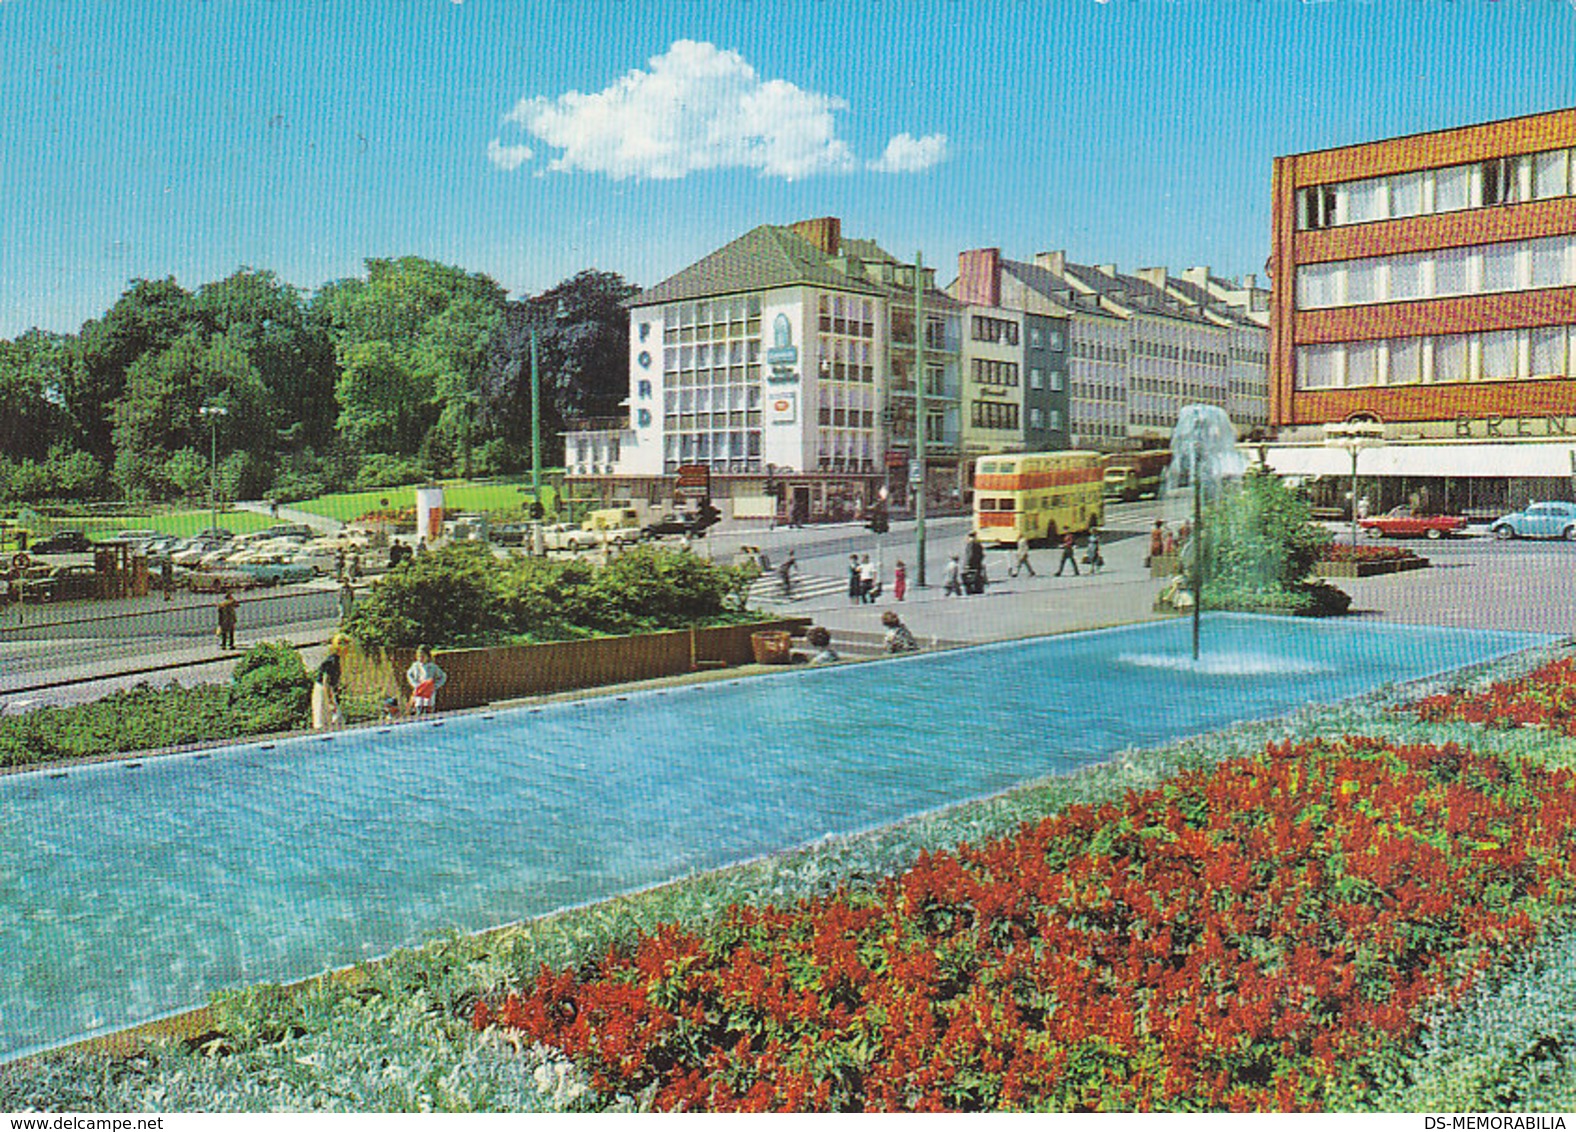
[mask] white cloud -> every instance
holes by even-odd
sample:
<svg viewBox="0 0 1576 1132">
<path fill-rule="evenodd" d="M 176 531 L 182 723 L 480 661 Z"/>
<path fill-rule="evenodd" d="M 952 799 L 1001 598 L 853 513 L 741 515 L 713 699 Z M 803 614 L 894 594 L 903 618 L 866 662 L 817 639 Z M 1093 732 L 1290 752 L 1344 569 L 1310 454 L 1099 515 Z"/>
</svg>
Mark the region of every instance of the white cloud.
<svg viewBox="0 0 1576 1132">
<path fill-rule="evenodd" d="M 763 80 L 739 52 L 682 39 L 649 61 L 649 70 L 634 69 L 598 93 L 567 92 L 555 98 L 523 98 L 506 117 L 537 139 L 561 151 L 548 165 L 551 170 L 602 173 L 613 179 L 677 179 L 697 171 L 716 169 L 756 169 L 761 175 L 793 180 L 818 174 L 851 172 L 858 165 L 850 147 L 836 136 L 835 112 L 848 109 L 843 99 L 802 89 L 782 79 Z"/>
<path fill-rule="evenodd" d="M 489 143 L 487 149 L 487 158 L 492 164 L 505 171 L 512 171 L 533 157 L 533 152 L 529 147 L 521 145 L 502 145 L 500 139 L 494 138 Z"/>
<path fill-rule="evenodd" d="M 881 157 L 869 163 L 868 167 L 872 170 L 884 173 L 912 173 L 924 171 L 947 159 L 949 155 L 947 137 L 943 134 L 931 134 L 917 139 L 906 132 L 891 137 Z"/>
</svg>

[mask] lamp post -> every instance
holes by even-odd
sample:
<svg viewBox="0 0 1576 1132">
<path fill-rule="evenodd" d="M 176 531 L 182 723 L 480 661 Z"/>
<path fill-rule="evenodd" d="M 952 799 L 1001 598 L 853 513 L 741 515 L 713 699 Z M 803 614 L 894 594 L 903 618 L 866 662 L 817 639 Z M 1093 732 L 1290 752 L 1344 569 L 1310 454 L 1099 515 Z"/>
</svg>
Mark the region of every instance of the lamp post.
<svg viewBox="0 0 1576 1132">
<path fill-rule="evenodd" d="M 218 418 L 228 415 L 224 406 L 204 406 L 199 408 L 200 415 L 209 419 L 210 427 L 211 452 L 210 475 L 210 502 L 212 513 L 212 527 L 217 529 L 217 448 L 216 439 Z"/>
<path fill-rule="evenodd" d="M 1361 449 L 1383 445 L 1384 436 L 1383 424 L 1372 420 L 1351 420 L 1323 425 L 1325 446 L 1346 449 L 1351 456 L 1351 486 L 1350 509 L 1352 546 L 1356 546 L 1358 539 L 1358 459 Z"/>
<path fill-rule="evenodd" d="M 916 551 L 916 588 L 925 588 L 927 584 L 926 563 L 926 502 L 928 471 L 926 464 L 926 411 L 924 280 L 922 252 L 916 252 L 914 274 L 915 393 L 915 413 L 914 458 L 917 469 L 917 493 L 914 500 Z"/>
</svg>

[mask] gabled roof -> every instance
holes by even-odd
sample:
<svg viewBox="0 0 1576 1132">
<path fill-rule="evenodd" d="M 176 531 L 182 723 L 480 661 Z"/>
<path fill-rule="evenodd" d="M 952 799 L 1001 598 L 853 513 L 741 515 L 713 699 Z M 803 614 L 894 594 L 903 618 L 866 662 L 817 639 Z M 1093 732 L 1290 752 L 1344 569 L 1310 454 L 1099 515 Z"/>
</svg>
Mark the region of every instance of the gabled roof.
<svg viewBox="0 0 1576 1132">
<path fill-rule="evenodd" d="M 651 288 L 624 302 L 627 308 L 802 284 L 878 296 L 886 293 L 882 288 L 836 271 L 827 265 L 828 256 L 818 247 L 785 226 L 761 225 Z M 871 241 L 843 241 L 845 247 L 866 245 L 885 256 Z"/>
<path fill-rule="evenodd" d="M 1075 313 L 1094 314 L 1110 318 L 1120 318 L 1115 312 L 1102 308 L 1095 297 L 1083 294 L 1071 288 L 1065 280 L 1052 271 L 1032 263 L 1003 259 L 1000 264 L 1003 272 L 1011 275 L 1044 299 L 1064 315 Z"/>
</svg>

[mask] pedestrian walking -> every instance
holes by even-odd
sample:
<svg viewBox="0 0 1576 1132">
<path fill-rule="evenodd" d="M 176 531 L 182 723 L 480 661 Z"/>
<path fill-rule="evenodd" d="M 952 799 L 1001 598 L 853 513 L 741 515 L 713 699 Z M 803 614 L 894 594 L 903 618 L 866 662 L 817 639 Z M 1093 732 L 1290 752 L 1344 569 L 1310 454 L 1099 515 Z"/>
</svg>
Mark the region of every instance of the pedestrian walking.
<svg viewBox="0 0 1576 1132">
<path fill-rule="evenodd" d="M 1104 563 L 1100 548 L 1100 538 L 1098 525 L 1091 525 L 1088 534 L 1087 548 L 1084 561 L 1090 568 L 1091 573 L 1097 572 L 1103 567 Z"/>
<path fill-rule="evenodd" d="M 893 592 L 895 600 L 899 602 L 904 601 L 907 587 L 907 574 L 906 565 L 902 560 L 898 560 L 895 566 Z"/>
<path fill-rule="evenodd" d="M 1061 543 L 1062 555 L 1054 576 L 1061 577 L 1064 567 L 1071 565 L 1074 577 L 1080 574 L 1076 557 L 1076 537 L 1070 529 L 1063 536 Z"/>
<path fill-rule="evenodd" d="M 958 556 L 952 555 L 944 573 L 944 596 L 962 596 L 961 568 Z"/>
<path fill-rule="evenodd" d="M 1154 521 L 1150 534 L 1148 552 L 1144 561 L 1145 568 L 1151 566 L 1155 558 L 1161 557 L 1165 551 L 1165 531 L 1163 519 L 1157 517 Z"/>
<path fill-rule="evenodd" d="M 967 536 L 964 549 L 963 568 L 969 571 L 980 571 L 984 568 L 985 553 L 984 548 L 975 532 L 970 531 Z"/>
<path fill-rule="evenodd" d="M 348 580 L 353 583 L 359 579 L 362 564 L 361 559 L 361 553 L 359 548 L 353 548 L 350 554 L 348 566 Z"/>
<path fill-rule="evenodd" d="M 849 563 L 848 595 L 851 603 L 859 603 L 862 598 L 862 585 L 859 556 L 851 553 Z"/>
<path fill-rule="evenodd" d="M 356 595 L 354 587 L 348 579 L 342 583 L 339 592 L 340 619 L 342 624 L 350 617 L 354 607 Z"/>
<path fill-rule="evenodd" d="M 446 684 L 447 674 L 433 659 L 430 647 L 422 644 L 417 650 L 415 658 L 406 673 L 406 679 L 412 690 L 410 708 L 413 715 L 419 716 L 429 711 L 434 711 L 437 692 Z"/>
<path fill-rule="evenodd" d="M 859 569 L 860 579 L 860 597 L 862 603 L 873 603 L 879 591 L 879 572 L 875 564 L 871 562 L 870 557 L 867 553 L 862 559 Z"/>
<path fill-rule="evenodd" d="M 886 629 L 884 640 L 885 651 L 890 654 L 918 651 L 920 646 L 912 633 L 903 623 L 896 611 L 888 610 L 882 614 L 881 623 Z"/>
<path fill-rule="evenodd" d="M 1009 577 L 1016 577 L 1020 571 L 1026 571 L 1031 577 L 1038 576 L 1029 560 L 1030 540 L 1025 534 L 1017 542 L 1013 564 L 1008 571 Z"/>
<path fill-rule="evenodd" d="M 235 648 L 238 602 L 232 594 L 226 593 L 217 606 L 217 626 L 216 633 L 220 641 L 221 648 L 227 650 Z"/>
<path fill-rule="evenodd" d="M 161 565 L 161 581 L 165 602 L 172 601 L 174 586 L 173 562 L 166 556 Z"/>
<path fill-rule="evenodd" d="M 787 556 L 777 568 L 781 595 L 785 598 L 792 598 L 792 573 L 799 568 L 796 559 L 794 551 L 790 550 Z"/>
<path fill-rule="evenodd" d="M 345 649 L 344 638 L 336 634 L 330 643 L 328 654 L 315 670 L 311 701 L 311 723 L 315 731 L 339 726 L 344 722 L 338 699 L 342 675 L 342 655 Z"/>
</svg>

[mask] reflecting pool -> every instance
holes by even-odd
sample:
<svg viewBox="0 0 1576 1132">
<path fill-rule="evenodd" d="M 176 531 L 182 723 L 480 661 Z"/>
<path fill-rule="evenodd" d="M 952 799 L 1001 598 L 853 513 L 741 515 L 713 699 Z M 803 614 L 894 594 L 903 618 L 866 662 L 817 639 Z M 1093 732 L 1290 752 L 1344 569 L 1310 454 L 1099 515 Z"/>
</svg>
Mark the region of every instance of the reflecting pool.
<svg viewBox="0 0 1576 1132">
<path fill-rule="evenodd" d="M 939 807 L 1098 761 L 1123 748 L 1154 744 L 1521 650 L 1550 640 L 1537 635 L 1211 614 L 1199 667 L 1188 660 L 1190 625 L 1177 621 L 623 695 L 66 770 L 48 769 L 0 778 L 0 1058 L 200 1005 L 215 989 L 298 978 L 426 940 L 448 929 L 476 930 Z"/>
</svg>

